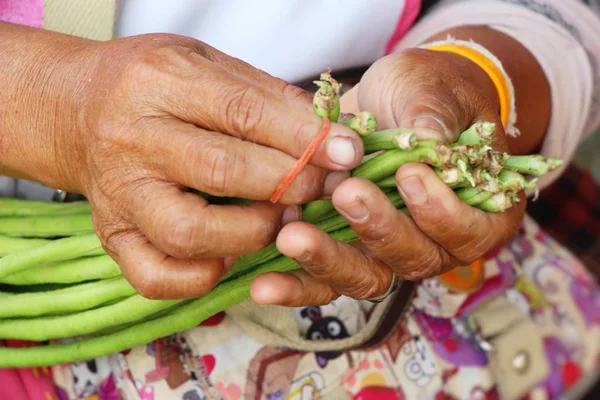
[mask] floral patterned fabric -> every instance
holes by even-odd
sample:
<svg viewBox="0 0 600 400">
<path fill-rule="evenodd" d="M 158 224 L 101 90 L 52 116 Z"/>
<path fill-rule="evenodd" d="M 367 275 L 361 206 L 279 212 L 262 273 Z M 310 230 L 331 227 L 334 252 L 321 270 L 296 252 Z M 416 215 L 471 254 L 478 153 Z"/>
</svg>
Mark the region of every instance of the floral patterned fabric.
<svg viewBox="0 0 600 400">
<path fill-rule="evenodd" d="M 262 399 L 266 400 L 343 398 L 359 400 L 414 399 L 500 399 L 499 378 L 490 364 L 492 355 L 481 344 L 473 327 L 473 316 L 492 299 L 501 299 L 514 306 L 525 320 L 533 324 L 543 356 L 540 364 L 529 367 L 547 371 L 521 398 L 555 399 L 586 377 L 600 370 L 600 291 L 596 282 L 580 262 L 541 230 L 531 219 L 526 219 L 520 231 L 509 244 L 484 260 L 485 277 L 480 287 L 471 293 L 457 291 L 436 278 L 423 281 L 419 286 L 407 318 L 399 321 L 393 335 L 379 348 L 369 351 L 307 353 L 265 346 L 246 335 L 225 313 L 219 314 L 188 331 L 124 352 L 88 362 L 54 367 L 52 372 L 61 399 L 138 399 L 142 400 L 165 399 L 199 400 L 208 399 Z M 298 328 L 307 338 L 346 337 L 356 332 L 368 319 L 374 305 L 343 298 L 329 306 L 298 309 Z M 497 313 L 493 319 L 503 324 L 508 314 Z"/>
</svg>

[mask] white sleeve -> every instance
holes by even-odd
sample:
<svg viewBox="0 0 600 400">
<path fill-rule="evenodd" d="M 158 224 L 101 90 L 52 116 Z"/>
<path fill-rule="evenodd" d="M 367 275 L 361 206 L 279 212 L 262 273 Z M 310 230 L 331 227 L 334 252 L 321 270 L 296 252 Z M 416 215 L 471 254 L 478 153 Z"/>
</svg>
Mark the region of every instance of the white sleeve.
<svg viewBox="0 0 600 400">
<path fill-rule="evenodd" d="M 542 149 L 544 155 L 565 160 L 565 164 L 571 161 L 575 151 L 580 143 L 600 126 L 600 18 L 597 12 L 600 8 L 600 0 L 587 0 L 588 5 L 579 0 L 443 0 L 426 15 L 399 43 L 395 50 L 417 46 L 434 34 L 457 26 L 474 25 L 487 25 L 514 38 L 524 45 L 537 59 L 544 71 L 550 85 L 552 114 Z M 542 188 L 554 181 L 565 168 L 550 174 L 539 182 Z M 596 4 L 596 10 L 591 9 L 591 2 Z"/>
</svg>

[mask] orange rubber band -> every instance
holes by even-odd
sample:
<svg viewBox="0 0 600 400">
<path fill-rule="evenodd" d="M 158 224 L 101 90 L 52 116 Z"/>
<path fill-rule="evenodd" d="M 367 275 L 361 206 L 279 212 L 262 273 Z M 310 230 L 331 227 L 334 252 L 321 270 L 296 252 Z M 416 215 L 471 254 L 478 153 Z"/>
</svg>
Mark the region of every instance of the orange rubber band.
<svg viewBox="0 0 600 400">
<path fill-rule="evenodd" d="M 269 201 L 272 203 L 277 203 L 296 178 L 310 161 L 312 157 L 324 141 L 328 135 L 332 124 L 328 118 L 323 118 L 323 124 L 319 132 L 298 160 L 292 169 L 284 179 L 280 183 L 272 195 Z"/>
</svg>

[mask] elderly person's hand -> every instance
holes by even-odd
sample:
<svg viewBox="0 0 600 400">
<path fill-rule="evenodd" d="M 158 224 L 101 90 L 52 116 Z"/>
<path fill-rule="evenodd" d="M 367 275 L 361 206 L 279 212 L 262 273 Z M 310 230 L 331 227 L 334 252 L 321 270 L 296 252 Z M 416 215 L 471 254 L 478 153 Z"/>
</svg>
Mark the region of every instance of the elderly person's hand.
<svg viewBox="0 0 600 400">
<path fill-rule="evenodd" d="M 343 294 L 358 299 L 376 298 L 388 290 L 394 274 L 401 280 L 415 280 L 439 275 L 459 265 L 467 265 L 507 241 L 519 226 L 524 212 L 525 200 L 501 214 L 486 213 L 462 202 L 449 187 L 442 182 L 430 167 L 420 164 L 408 164 L 399 169 L 396 175 L 397 186 L 410 212 L 410 217 L 396 210 L 386 196 L 371 182 L 356 177 L 344 181 L 333 193 L 333 204 L 357 233 L 361 242 L 358 246 L 337 242 L 315 227 L 304 222 L 293 222 L 282 229 L 277 240 L 279 251 L 295 259 L 304 269 L 287 274 L 273 273 L 262 275 L 253 283 L 252 296 L 257 303 L 296 306 L 308 304 L 326 304 Z M 415 49 L 381 59 L 369 69 L 357 87 L 351 90 L 341 102 L 345 112 L 371 111 L 378 117 L 379 129 L 399 127 L 413 127 L 421 137 L 453 141 L 476 120 L 494 121 L 501 128 L 496 90 L 485 73 L 469 61 L 453 54 Z M 499 129 L 495 148 L 506 151 L 507 145 L 503 131 Z"/>
<path fill-rule="evenodd" d="M 203 295 L 215 285 L 231 261 L 225 258 L 255 252 L 273 241 L 283 222 L 299 218 L 299 205 L 322 196 L 338 180 L 334 171 L 346 171 L 358 165 L 363 153 L 362 141 L 353 131 L 334 123 L 328 138 L 277 205 L 266 202 L 321 128 L 322 120 L 314 115 L 310 96 L 299 89 L 259 71 L 196 40 L 163 34 L 134 37 L 102 43 L 0 23 L 0 39 L 5 45 L 0 60 L 0 111 L 4 110 L 0 123 L 2 159 L 0 173 L 37 180 L 57 188 L 85 194 L 91 204 L 96 230 L 108 253 L 118 262 L 126 278 L 142 295 L 152 298 L 177 298 Z M 250 206 L 212 205 L 187 187 L 215 196 L 255 200 Z"/>
</svg>

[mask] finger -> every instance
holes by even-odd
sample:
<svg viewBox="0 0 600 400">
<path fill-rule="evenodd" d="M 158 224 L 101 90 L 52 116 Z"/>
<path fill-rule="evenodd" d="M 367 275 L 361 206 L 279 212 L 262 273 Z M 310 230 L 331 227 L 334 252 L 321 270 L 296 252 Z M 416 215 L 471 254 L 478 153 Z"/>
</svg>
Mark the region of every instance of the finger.
<svg viewBox="0 0 600 400">
<path fill-rule="evenodd" d="M 246 206 L 222 205 L 212 205 L 198 195 L 182 191 L 176 186 L 161 182 L 153 182 L 141 186 L 136 192 L 136 196 L 130 199 L 134 213 L 133 220 L 144 234 L 158 249 L 171 256 L 185 259 L 236 256 L 257 251 L 272 242 L 280 226 L 285 206 L 259 202 Z"/>
<path fill-rule="evenodd" d="M 275 272 L 267 273 L 260 276 L 253 281 L 250 291 L 252 300 L 259 305 L 277 305 L 289 307 L 299 307 L 307 305 L 326 305 L 337 299 L 340 295 L 332 286 L 312 276 L 305 271 L 300 270 L 287 273 Z"/>
<path fill-rule="evenodd" d="M 302 206 L 290 206 L 285 209 L 281 218 L 281 225 L 284 226 L 289 223 L 301 220 L 302 216 Z M 224 267 L 227 272 L 238 260 L 240 256 L 228 256 L 224 258 Z"/>
<path fill-rule="evenodd" d="M 224 133 L 255 143 L 278 149 L 298 159 L 321 130 L 322 120 L 311 111 L 292 107 L 271 92 L 231 74 L 215 65 L 208 60 L 196 57 L 192 66 L 187 66 L 194 71 L 185 70 L 177 75 L 182 77 L 165 89 L 167 101 L 164 105 L 166 111 L 186 121 L 207 129 Z M 339 124 L 332 124 L 329 135 L 311 159 L 311 164 L 331 170 L 348 170 L 359 164 L 363 153 L 363 144 L 358 135 L 351 130 Z"/>
<path fill-rule="evenodd" d="M 399 54 L 394 54 L 379 60 L 367 71 L 361 80 L 358 97 L 360 109 L 370 109 L 378 118 L 378 124 L 383 128 L 407 127 L 416 129 L 422 139 L 430 139 L 454 141 L 458 136 L 472 121 L 482 108 L 490 107 L 489 102 L 482 92 L 455 72 L 456 67 L 435 52 L 418 49 L 411 49 Z"/>
<path fill-rule="evenodd" d="M 323 187 L 323 194 L 321 199 L 330 199 L 336 188 L 344 181 L 350 177 L 350 172 L 341 171 L 339 172 L 332 172 L 328 174 L 325 180 Z"/>
<path fill-rule="evenodd" d="M 315 226 L 300 221 L 286 225 L 278 234 L 276 242 L 277 247 L 281 253 L 296 260 L 308 273 L 320 281 L 332 286 L 339 293 L 357 299 L 367 299 L 379 296 L 386 292 L 391 284 L 393 274 L 391 270 L 381 263 L 367 256 L 348 244 L 336 241 Z"/>
<path fill-rule="evenodd" d="M 342 112 L 352 114 L 358 114 L 361 110 L 359 106 L 358 97 L 358 89 L 359 85 L 356 85 L 342 95 L 340 99 L 340 107 Z"/>
<path fill-rule="evenodd" d="M 284 80 L 273 76 L 239 59 L 224 53 L 204 43 L 195 41 L 195 49 L 199 55 L 208 59 L 233 75 L 246 79 L 248 82 L 264 88 L 275 95 L 280 97 L 291 106 L 307 110 L 312 110 L 312 96 L 304 90 Z"/>
<path fill-rule="evenodd" d="M 199 297 L 209 292 L 217 283 L 224 272 L 223 259 L 182 260 L 167 255 L 158 249 L 138 232 L 130 231 L 111 236 L 107 242 L 107 251 L 119 265 L 124 276 L 140 295 L 150 299 L 178 299 Z"/>
<path fill-rule="evenodd" d="M 424 234 L 410 218 L 396 209 L 387 197 L 372 183 L 364 179 L 352 178 L 341 184 L 334 193 L 332 201 L 337 210 L 342 214 L 359 237 L 362 244 L 368 248 L 371 253 L 394 271 L 400 279 L 409 280 L 418 280 L 438 275 L 454 266 L 452 257 L 436 243 Z"/>
<path fill-rule="evenodd" d="M 152 170 L 160 173 L 161 178 L 219 197 L 236 197 L 254 200 L 268 200 L 279 184 L 293 167 L 296 159 L 278 150 L 258 145 L 219 133 L 205 131 L 188 124 L 183 124 L 179 121 L 168 121 L 157 128 L 161 131 L 154 135 L 144 134 L 145 152 L 149 155 L 144 160 L 152 165 Z M 308 165 L 292 183 L 280 201 L 283 204 L 301 204 L 315 199 L 321 196 L 327 171 Z M 163 136 L 163 132 L 169 132 L 168 143 Z M 162 149 L 157 155 L 156 148 Z"/>
<path fill-rule="evenodd" d="M 419 229 L 439 244 L 460 261 L 462 265 L 466 265 L 509 240 L 517 229 L 523 217 L 525 206 L 525 200 L 520 201 L 504 213 L 487 213 L 462 202 L 448 186 L 443 183 L 429 167 L 417 164 L 411 164 L 402 167 L 396 174 L 396 178 L 400 192 L 410 211 L 412 217 Z"/>
</svg>

